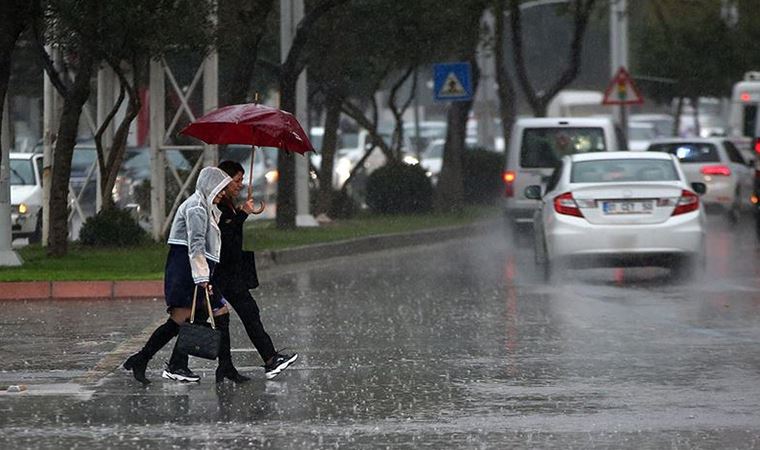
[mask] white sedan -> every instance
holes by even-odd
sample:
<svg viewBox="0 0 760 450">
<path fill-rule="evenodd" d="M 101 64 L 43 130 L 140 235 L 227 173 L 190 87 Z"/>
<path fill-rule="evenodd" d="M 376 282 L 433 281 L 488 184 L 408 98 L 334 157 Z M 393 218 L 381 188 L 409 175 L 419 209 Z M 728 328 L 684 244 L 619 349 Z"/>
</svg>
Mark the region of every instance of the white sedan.
<svg viewBox="0 0 760 450">
<path fill-rule="evenodd" d="M 746 161 L 741 153 L 730 140 L 723 138 L 672 138 L 653 141 L 649 147 L 649 151 L 665 152 L 675 155 L 678 159 L 688 180 L 692 182 L 705 182 L 709 192 L 702 199 L 708 212 L 714 211 L 725 211 L 732 222 L 738 221 L 742 212 L 752 209 L 751 199 L 755 174 L 754 163 Z"/>
<path fill-rule="evenodd" d="M 543 196 L 539 185 L 527 186 L 525 196 L 542 202 L 534 217 L 536 263 L 541 267 L 547 280 L 551 278 L 552 273 L 570 265 L 575 267 L 665 266 L 671 268 L 674 276 L 678 278 L 687 277 L 704 266 L 705 228 L 704 210 L 699 195 L 706 191 L 704 183 L 688 183 L 676 157 L 665 153 L 645 152 L 602 152 L 566 156 L 550 178 Z"/>
<path fill-rule="evenodd" d="M 10 167 L 11 222 L 13 238 L 29 238 L 30 243 L 40 242 L 42 230 L 42 154 L 30 153 L 9 153 Z"/>
</svg>

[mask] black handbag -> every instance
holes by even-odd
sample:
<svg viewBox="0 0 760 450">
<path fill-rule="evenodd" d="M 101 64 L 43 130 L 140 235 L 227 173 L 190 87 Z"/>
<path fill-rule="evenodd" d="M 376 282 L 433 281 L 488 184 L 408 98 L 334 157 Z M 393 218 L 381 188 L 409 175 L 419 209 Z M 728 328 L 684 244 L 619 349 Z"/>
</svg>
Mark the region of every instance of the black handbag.
<svg viewBox="0 0 760 450">
<path fill-rule="evenodd" d="M 221 337 L 220 332 L 216 329 L 209 297 L 208 289 L 204 289 L 206 304 L 208 309 L 208 313 L 211 323 L 205 321 L 201 323 L 195 323 L 196 300 L 198 287 L 196 286 L 194 291 L 190 322 L 186 322 L 181 324 L 176 344 L 179 351 L 186 354 L 206 359 L 213 360 L 217 358 L 219 350 Z"/>
</svg>

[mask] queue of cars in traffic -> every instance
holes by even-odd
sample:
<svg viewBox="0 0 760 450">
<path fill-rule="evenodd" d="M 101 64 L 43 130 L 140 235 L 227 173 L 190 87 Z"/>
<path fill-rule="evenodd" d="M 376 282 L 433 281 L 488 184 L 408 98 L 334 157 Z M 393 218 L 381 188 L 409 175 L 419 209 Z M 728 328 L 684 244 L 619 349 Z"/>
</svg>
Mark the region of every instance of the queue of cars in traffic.
<svg viewBox="0 0 760 450">
<path fill-rule="evenodd" d="M 547 279 L 568 267 L 625 266 L 667 266 L 675 278 L 687 278 L 703 269 L 705 261 L 705 218 L 708 213 L 721 212 L 734 224 L 746 211 L 755 210 L 760 234 L 760 215 L 756 158 L 749 158 L 726 137 L 657 137 L 654 122 L 646 126 L 650 139 L 647 143 L 627 150 L 614 123 L 599 118 L 554 118 L 542 119 L 518 119 L 513 126 L 507 162 L 503 172 L 505 219 L 513 237 L 528 233 L 532 234 L 536 264 Z"/>
</svg>

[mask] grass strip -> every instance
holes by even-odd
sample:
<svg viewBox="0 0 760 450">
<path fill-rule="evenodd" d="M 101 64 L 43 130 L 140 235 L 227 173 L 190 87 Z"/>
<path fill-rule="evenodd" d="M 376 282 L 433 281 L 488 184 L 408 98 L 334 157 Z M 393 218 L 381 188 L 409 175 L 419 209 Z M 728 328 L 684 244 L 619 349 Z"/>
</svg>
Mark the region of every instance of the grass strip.
<svg viewBox="0 0 760 450">
<path fill-rule="evenodd" d="M 129 280 L 162 280 L 165 260 L 168 247 L 165 243 L 153 243 L 131 248 L 91 248 L 72 243 L 66 256 L 59 258 L 48 257 L 44 248 L 36 244 L 17 249 L 25 264 L 19 267 L 0 267 L 0 282 L 10 281 Z M 500 210 L 495 207 L 471 207 L 461 213 L 388 216 L 367 215 L 345 220 L 339 220 L 314 228 L 300 228 L 292 230 L 277 230 L 273 220 L 261 220 L 249 221 L 245 228 L 245 247 L 258 251 L 277 250 L 319 243 L 331 242 L 368 236 L 421 230 L 439 227 L 462 225 L 498 216 Z"/>
</svg>

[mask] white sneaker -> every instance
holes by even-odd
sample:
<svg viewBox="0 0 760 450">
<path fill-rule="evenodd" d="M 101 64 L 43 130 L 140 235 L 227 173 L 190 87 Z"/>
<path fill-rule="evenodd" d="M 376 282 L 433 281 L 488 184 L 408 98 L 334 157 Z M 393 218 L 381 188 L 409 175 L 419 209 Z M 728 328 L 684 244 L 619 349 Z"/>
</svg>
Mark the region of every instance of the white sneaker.
<svg viewBox="0 0 760 450">
<path fill-rule="evenodd" d="M 272 379 L 284 370 L 295 361 L 297 360 L 298 354 L 289 355 L 277 353 L 273 358 L 272 363 L 265 366 L 265 375 L 267 379 Z"/>
<path fill-rule="evenodd" d="M 186 382 L 199 382 L 201 378 L 186 368 L 172 369 L 168 367 L 163 371 L 162 376 L 163 378 L 175 381 Z"/>
</svg>

